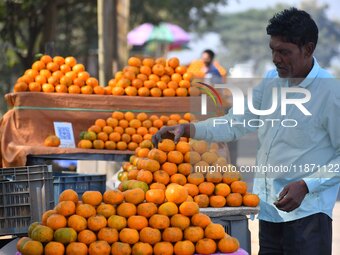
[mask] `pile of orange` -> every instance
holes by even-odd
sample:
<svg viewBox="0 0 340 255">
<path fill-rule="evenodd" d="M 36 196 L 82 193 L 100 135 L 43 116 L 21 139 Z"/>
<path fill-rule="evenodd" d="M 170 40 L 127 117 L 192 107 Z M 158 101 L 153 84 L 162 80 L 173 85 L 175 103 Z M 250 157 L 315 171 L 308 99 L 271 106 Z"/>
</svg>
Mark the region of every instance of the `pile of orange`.
<svg viewBox="0 0 340 255">
<path fill-rule="evenodd" d="M 79 148 L 90 149 L 127 150 L 133 151 L 140 147 L 144 147 L 151 148 L 152 146 L 151 141 L 152 135 L 156 133 L 161 127 L 165 125 L 169 126 L 184 123 L 188 123 L 193 116 L 189 113 L 187 113 L 182 116 L 179 114 L 164 115 L 160 116 L 153 114 L 154 115 L 149 115 L 143 112 L 141 113 L 125 112 L 115 111 L 108 119 L 97 119 L 94 124 L 85 131 L 81 133 L 78 145 Z"/>
<path fill-rule="evenodd" d="M 82 201 L 78 201 L 78 194 L 72 190 L 65 190 L 60 194 L 59 202 L 53 210 L 46 211 L 42 216 L 42 223 L 35 222 L 29 227 L 28 236 L 20 239 L 17 244 L 18 251 L 25 255 L 65 255 L 120 255 L 124 254 L 157 255 L 164 254 L 189 255 L 197 253 L 202 254 L 211 254 L 217 251 L 225 253 L 235 252 L 239 247 L 238 240 L 226 234 L 223 226 L 219 224 L 214 224 L 208 216 L 200 213 L 198 205 L 194 202 L 187 200 L 189 194 L 185 188 L 177 184 L 170 184 L 166 190 L 160 189 L 151 189 L 146 192 L 138 188 L 123 192 L 116 190 L 107 191 L 103 194 L 97 191 L 86 191 L 82 196 Z"/>
<path fill-rule="evenodd" d="M 186 189 L 189 195 L 189 200 L 197 203 L 200 208 L 211 207 L 223 207 L 227 206 L 234 207 L 243 206 L 256 207 L 259 203 L 259 197 L 255 194 L 247 193 L 247 183 L 241 180 L 241 176 L 234 166 L 227 163 L 226 159 L 218 154 L 218 145 L 213 142 L 210 146 L 206 141 L 190 139 L 189 143 L 186 139 L 182 139 L 176 144 L 171 139 L 165 139 L 158 145 L 158 149 L 154 148 L 140 148 L 136 149 L 135 155 L 131 156 L 130 161 L 123 164 L 123 171 L 121 174 L 121 180 L 135 180 L 142 181 L 148 184 L 151 188 L 155 187 L 164 189 L 173 183 L 180 185 Z"/>
<path fill-rule="evenodd" d="M 14 87 L 14 92 L 23 92 L 27 91 L 34 92 L 44 92 L 49 93 L 54 92 L 59 93 L 82 94 L 105 94 L 105 88 L 99 85 L 98 80 L 90 75 L 85 69 L 84 65 L 77 62 L 75 58 L 71 56 L 65 58 L 60 56 L 52 57 L 48 55 L 43 55 L 41 58 L 33 63 L 31 69 L 26 70 L 25 74 L 18 78 Z"/>
<path fill-rule="evenodd" d="M 174 57 L 169 59 L 161 58 L 154 59 L 148 58 L 141 59 L 136 57 L 132 57 L 128 59 L 128 65 L 123 70 L 116 73 L 114 78 L 109 81 L 108 86 L 111 90 L 112 95 L 119 96 L 125 95 L 129 96 L 156 97 L 172 97 L 177 96 L 181 97 L 192 96 L 196 96 L 200 95 L 200 90 L 196 87 L 191 86 L 192 74 L 187 71 L 187 67 L 180 64 L 179 58 Z"/>
</svg>

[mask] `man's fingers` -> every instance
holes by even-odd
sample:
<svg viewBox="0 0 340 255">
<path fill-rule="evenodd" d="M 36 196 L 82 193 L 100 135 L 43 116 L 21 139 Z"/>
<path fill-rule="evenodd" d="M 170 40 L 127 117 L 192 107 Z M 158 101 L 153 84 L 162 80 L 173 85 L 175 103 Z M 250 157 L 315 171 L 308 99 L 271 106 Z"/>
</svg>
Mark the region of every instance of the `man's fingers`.
<svg viewBox="0 0 340 255">
<path fill-rule="evenodd" d="M 282 200 L 287 194 L 289 189 L 288 189 L 286 185 L 280 193 L 279 196 L 278 201 Z"/>
</svg>

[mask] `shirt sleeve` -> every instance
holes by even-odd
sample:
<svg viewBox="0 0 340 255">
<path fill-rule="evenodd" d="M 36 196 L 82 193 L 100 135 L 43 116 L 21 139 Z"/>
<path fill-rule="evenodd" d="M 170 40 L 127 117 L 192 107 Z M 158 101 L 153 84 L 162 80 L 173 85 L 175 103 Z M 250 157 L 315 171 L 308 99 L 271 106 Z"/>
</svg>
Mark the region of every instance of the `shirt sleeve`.
<svg viewBox="0 0 340 255">
<path fill-rule="evenodd" d="M 245 105 L 244 104 L 245 113 L 242 115 L 233 115 L 233 107 L 229 110 L 228 114 L 222 117 L 218 117 L 210 118 L 204 121 L 194 123 L 195 129 L 195 134 L 194 139 L 203 139 L 207 141 L 220 142 L 227 142 L 235 140 L 244 135 L 251 132 L 254 132 L 258 129 L 255 127 L 251 127 L 247 124 L 249 119 L 257 119 L 260 117 L 252 113 L 249 110 L 246 103 L 247 102 L 247 98 L 244 99 Z M 264 79 L 260 84 L 253 89 L 253 105 L 256 109 L 260 109 L 261 105 L 264 88 L 266 83 Z"/>
<path fill-rule="evenodd" d="M 325 127 L 327 130 L 331 144 L 335 150 L 334 156 L 327 164 L 322 166 L 319 170 L 308 177 L 303 179 L 308 187 L 309 192 L 319 192 L 331 187 L 340 183 L 340 175 L 339 171 L 340 157 L 340 131 L 339 133 L 340 121 L 339 115 L 340 109 L 340 91 L 337 87 L 331 94 L 323 114 L 326 116 Z M 337 86 L 340 86 L 338 83 Z"/>
</svg>

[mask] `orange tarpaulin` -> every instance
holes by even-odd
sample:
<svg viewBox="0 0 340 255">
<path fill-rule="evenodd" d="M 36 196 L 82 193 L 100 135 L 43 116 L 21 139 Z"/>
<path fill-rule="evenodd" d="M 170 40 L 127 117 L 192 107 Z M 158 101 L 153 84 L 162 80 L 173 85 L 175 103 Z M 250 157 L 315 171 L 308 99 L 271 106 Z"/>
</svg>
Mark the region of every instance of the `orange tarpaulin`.
<svg viewBox="0 0 340 255">
<path fill-rule="evenodd" d="M 200 97 L 195 97 L 149 98 L 124 96 L 90 95 L 80 95 L 49 93 L 40 93 L 23 92 L 19 93 L 13 93 L 5 95 L 8 105 L 13 108 L 7 112 L 0 121 L 0 135 L 1 161 L 3 167 L 25 166 L 27 155 L 56 154 L 71 153 L 98 153 L 99 150 L 91 150 L 64 148 L 52 148 L 42 146 L 45 138 L 49 135 L 54 133 L 54 127 L 53 122 L 71 122 L 73 126 L 73 130 L 77 145 L 80 132 L 85 130 L 93 124 L 96 119 L 100 118 L 107 119 L 115 110 L 140 112 L 144 111 L 150 114 L 166 114 L 191 112 L 193 105 L 200 105 Z M 115 153 L 122 154 L 127 152 L 117 151 L 100 150 L 99 152 L 110 154 Z"/>
</svg>

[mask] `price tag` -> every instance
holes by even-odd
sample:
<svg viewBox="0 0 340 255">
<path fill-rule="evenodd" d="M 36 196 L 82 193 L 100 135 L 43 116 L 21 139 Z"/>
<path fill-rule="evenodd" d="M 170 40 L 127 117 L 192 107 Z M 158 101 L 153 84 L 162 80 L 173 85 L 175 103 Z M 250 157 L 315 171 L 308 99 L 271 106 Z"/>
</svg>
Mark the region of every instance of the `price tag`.
<svg viewBox="0 0 340 255">
<path fill-rule="evenodd" d="M 73 131 L 72 123 L 64 122 L 54 122 L 54 126 L 56 137 L 57 135 L 60 139 L 60 146 L 58 147 L 65 148 L 75 148 L 75 143 Z"/>
</svg>

